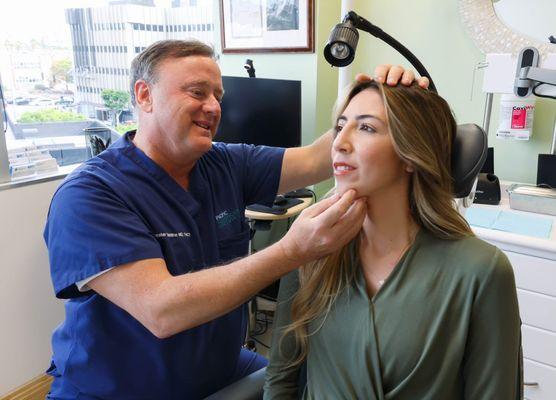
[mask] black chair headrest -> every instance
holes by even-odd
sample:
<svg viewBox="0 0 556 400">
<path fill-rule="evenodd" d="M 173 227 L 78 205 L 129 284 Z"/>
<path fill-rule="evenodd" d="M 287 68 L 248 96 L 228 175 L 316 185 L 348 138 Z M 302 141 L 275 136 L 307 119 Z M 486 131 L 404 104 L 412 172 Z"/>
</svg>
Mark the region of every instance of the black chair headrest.
<svg viewBox="0 0 556 400">
<path fill-rule="evenodd" d="M 452 148 L 451 167 L 452 177 L 454 181 L 454 197 L 459 198 L 464 198 L 468 196 L 472 190 L 475 179 L 479 173 L 487 157 L 487 135 L 482 128 L 474 124 L 458 125 Z"/>
</svg>

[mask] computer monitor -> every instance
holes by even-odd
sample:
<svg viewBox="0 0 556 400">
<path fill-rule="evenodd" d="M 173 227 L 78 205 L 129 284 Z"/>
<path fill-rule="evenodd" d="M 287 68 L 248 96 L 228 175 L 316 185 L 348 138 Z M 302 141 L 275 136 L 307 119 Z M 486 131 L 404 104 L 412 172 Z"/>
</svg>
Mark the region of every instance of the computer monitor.
<svg viewBox="0 0 556 400">
<path fill-rule="evenodd" d="M 222 118 L 214 140 L 227 143 L 242 143 L 280 147 L 297 147 L 301 145 L 301 81 L 222 76 L 225 93 L 222 102 Z"/>
</svg>

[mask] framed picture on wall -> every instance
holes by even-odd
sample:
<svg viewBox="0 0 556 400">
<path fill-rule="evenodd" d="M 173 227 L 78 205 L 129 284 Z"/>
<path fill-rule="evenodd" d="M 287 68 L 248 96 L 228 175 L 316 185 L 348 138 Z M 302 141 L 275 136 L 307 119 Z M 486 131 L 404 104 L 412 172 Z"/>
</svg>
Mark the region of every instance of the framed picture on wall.
<svg viewBox="0 0 556 400">
<path fill-rule="evenodd" d="M 314 52 L 314 0 L 220 0 L 221 36 L 223 53 L 284 52 Z"/>
</svg>

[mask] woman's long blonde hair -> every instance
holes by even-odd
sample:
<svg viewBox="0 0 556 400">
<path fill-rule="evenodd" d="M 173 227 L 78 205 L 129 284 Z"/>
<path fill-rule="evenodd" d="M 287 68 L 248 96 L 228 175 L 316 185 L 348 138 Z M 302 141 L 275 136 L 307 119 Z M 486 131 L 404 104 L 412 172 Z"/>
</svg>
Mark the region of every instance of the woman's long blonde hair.
<svg viewBox="0 0 556 400">
<path fill-rule="evenodd" d="M 401 159 L 415 169 L 410 178 L 409 197 L 410 213 L 415 222 L 422 228 L 439 238 L 453 240 L 473 235 L 469 225 L 456 209 L 453 197 L 453 184 L 451 174 L 451 149 L 456 130 L 456 123 L 450 108 L 446 101 L 437 94 L 419 87 L 415 84 L 409 87 L 400 85 L 393 87 L 380 85 L 374 82 L 358 82 L 351 86 L 346 97 L 336 105 L 333 115 L 333 125 L 344 111 L 351 100 L 363 90 L 376 90 L 381 95 L 386 112 L 387 120 L 395 151 Z M 282 338 L 293 334 L 299 352 L 290 363 L 296 366 L 306 358 L 308 350 L 308 338 L 319 329 L 339 294 L 354 281 L 356 269 L 350 254 L 358 255 L 358 239 L 357 238 L 336 252 L 299 268 L 299 289 L 292 301 L 292 323 L 284 329 Z M 321 319 L 314 331 L 309 332 L 309 325 Z"/>
</svg>

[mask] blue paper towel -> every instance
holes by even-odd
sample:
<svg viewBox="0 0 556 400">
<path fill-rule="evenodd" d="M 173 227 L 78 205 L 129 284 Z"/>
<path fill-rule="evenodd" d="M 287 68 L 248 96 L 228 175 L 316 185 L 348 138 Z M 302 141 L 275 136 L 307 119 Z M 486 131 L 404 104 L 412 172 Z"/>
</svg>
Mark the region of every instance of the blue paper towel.
<svg viewBox="0 0 556 400">
<path fill-rule="evenodd" d="M 494 224 L 493 229 L 541 238 L 549 238 L 552 226 L 552 219 L 547 218 L 525 215 L 506 211 L 502 211 L 499 215 Z"/>
<path fill-rule="evenodd" d="M 476 207 L 474 208 L 469 208 L 466 212 L 465 216 L 470 225 L 487 228 L 492 228 L 501 211 L 500 210 L 481 208 Z"/>
<path fill-rule="evenodd" d="M 548 218 L 533 216 L 507 211 L 499 211 L 501 210 L 474 207 L 466 211 L 466 218 L 470 225 L 529 236 L 541 238 L 549 238 L 552 227 L 552 219 Z"/>
</svg>

